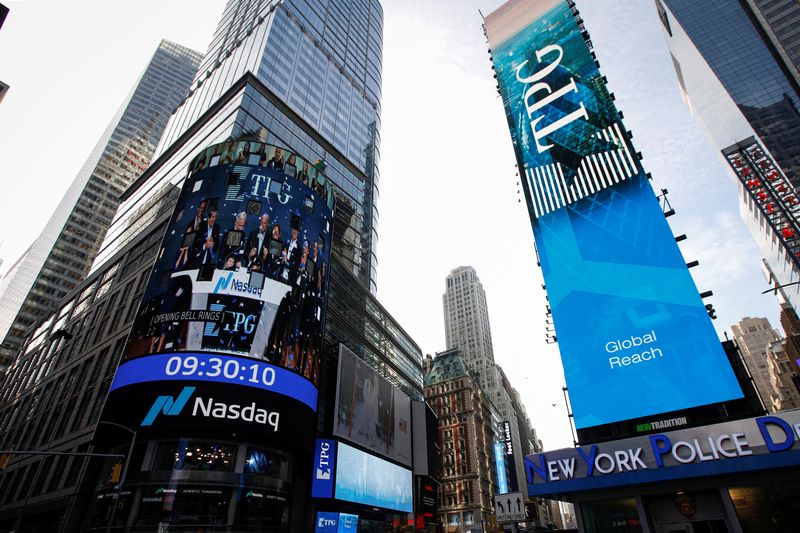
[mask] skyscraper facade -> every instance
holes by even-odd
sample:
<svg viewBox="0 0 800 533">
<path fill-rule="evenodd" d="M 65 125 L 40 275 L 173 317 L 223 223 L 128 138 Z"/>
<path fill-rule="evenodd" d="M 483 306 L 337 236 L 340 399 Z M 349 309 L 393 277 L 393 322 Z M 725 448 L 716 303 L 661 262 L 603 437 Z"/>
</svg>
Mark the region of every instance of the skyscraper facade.
<svg viewBox="0 0 800 533">
<path fill-rule="evenodd" d="M 725 90 L 795 186 L 800 182 L 800 142 L 796 140 L 800 131 L 800 88 L 790 71 L 796 69 L 793 63 L 784 61 L 775 44 L 785 51 L 780 40 L 771 41 L 765 37 L 765 27 L 760 25 L 751 8 L 737 0 L 726 0 L 710 3 L 699 3 L 688 0 L 656 0 L 666 29 L 677 22 L 697 49 Z M 665 6 L 671 15 L 665 15 Z M 708 121 L 712 117 L 702 117 Z M 677 63 L 682 64 L 679 57 Z"/>
<path fill-rule="evenodd" d="M 768 359 L 769 359 L 769 347 L 771 343 L 779 341 L 782 336 L 774 329 L 766 318 L 757 318 L 745 317 L 736 324 L 731 326 L 731 332 L 749 369 L 757 389 L 765 405 L 769 408 L 774 391 L 771 382 Z"/>
<path fill-rule="evenodd" d="M 474 268 L 470 266 L 462 266 L 451 271 L 446 279 L 446 286 L 443 301 L 446 343 L 447 349 L 458 349 L 469 370 L 478 373 L 482 388 L 496 389 L 497 379 L 494 368 L 494 357 L 490 326 L 485 292 Z"/>
<path fill-rule="evenodd" d="M 746 0 L 749 7 L 762 28 L 766 33 L 796 83 L 800 83 L 800 36 L 796 30 L 800 25 L 800 5 L 792 0 Z"/>
<path fill-rule="evenodd" d="M 769 411 L 777 412 L 800 407 L 800 395 L 794 381 L 796 364 L 792 362 L 790 354 L 791 349 L 787 339 L 783 338 L 769 344 L 767 348 L 767 360 L 772 394 L 769 400 Z"/>
<path fill-rule="evenodd" d="M 494 456 L 496 429 L 493 415 L 494 407 L 481 386 L 475 381 L 476 374 L 469 371 L 457 348 L 438 353 L 433 357 L 427 355 L 424 362 L 425 384 L 425 398 L 438 417 L 439 431 L 438 437 L 442 447 L 442 484 L 439 493 L 439 514 L 441 523 L 450 531 L 470 530 L 483 524 L 489 527 L 494 516 L 492 497 L 499 492 Z"/>
<path fill-rule="evenodd" d="M 795 17 L 796 7 L 793 2 L 733 1 L 695 3 L 682 0 L 656 0 L 656 6 L 663 25 L 679 84 L 686 104 L 723 160 L 726 169 L 739 190 L 740 212 L 774 275 L 774 284 L 785 286 L 784 295 L 795 308 L 800 304 L 800 287 L 792 284 L 800 279 L 797 188 L 800 159 L 800 120 L 797 66 L 792 58 L 796 38 L 787 23 Z"/>
<path fill-rule="evenodd" d="M 485 393 L 503 421 L 508 422 L 511 433 L 513 453 L 508 456 L 513 462 L 512 484 L 527 494 L 527 488 L 524 483 L 515 481 L 525 479 L 524 457 L 530 453 L 532 432 L 530 420 L 517 392 L 499 365 L 495 363 L 486 295 L 475 269 L 470 266 L 461 266 L 451 271 L 446 278 L 446 287 L 443 296 L 443 307 L 447 349 L 459 351 L 469 372 L 474 374 L 479 385 Z"/>
<path fill-rule="evenodd" d="M 378 1 L 327 2 L 232 0 L 228 4 L 187 97 L 170 119 L 151 164 L 122 194 L 121 203 L 89 274 L 28 337 L 8 373 L 0 402 L 0 446 L 79 452 L 98 450 L 92 434 L 103 433 L 113 450 L 126 454 L 131 434 L 98 424 L 101 409 L 144 293 L 182 186 L 195 171 L 189 165 L 202 151 L 236 141 L 281 147 L 314 165 L 332 185 L 335 196 L 326 327 L 319 373 L 317 431 L 330 432 L 336 386 L 336 343 L 342 343 L 412 399 L 423 399 L 422 356 L 418 346 L 374 298 L 377 177 L 379 135 L 382 11 Z M 123 492 L 113 492 L 120 475 L 111 465 L 84 456 L 51 461 L 37 457 L 13 457 L 0 483 L 15 490 L 0 493 L 0 524 L 69 531 L 82 527 L 92 500 L 96 511 L 90 517 L 96 527 L 158 527 L 159 522 L 180 528 L 225 523 L 236 530 L 307 531 L 313 518 L 308 501 L 312 454 L 267 437 L 250 442 L 237 435 L 226 439 L 184 432 L 160 439 L 137 437 Z M 214 462 L 213 471 L 168 461 L 172 450 L 183 458 L 196 452 Z M 183 485 L 168 496 L 148 493 L 153 478 L 179 480 Z M 264 490 L 237 490 L 253 482 Z M 362 508 L 362 512 L 385 518 L 388 514 Z M 210 212 L 198 216 L 208 229 Z M 260 455 L 250 464 L 254 447 Z M 286 415 L 281 423 L 294 423 Z"/>
<path fill-rule="evenodd" d="M 201 54 L 182 46 L 163 40 L 117 114 L 110 123 L 39 236 L 12 266 L 0 284 L 0 297 L 4 303 L 0 311 L 0 375 L 20 345 L 27 329 L 53 311 L 60 300 L 85 279 L 116 212 L 121 194 L 149 164 L 172 112 L 186 95 L 202 58 Z"/>
<path fill-rule="evenodd" d="M 377 210 L 373 202 L 378 193 L 378 179 L 383 11 L 379 2 L 276 0 L 231 0 L 227 4 L 189 94 L 170 121 L 155 155 L 185 162 L 200 139 L 219 140 L 248 133 L 295 149 L 312 160 L 325 161 L 326 172 L 337 185 L 336 248 L 348 267 L 374 294 L 376 287 Z M 181 170 L 159 166 L 140 179 L 126 196 L 98 256 L 97 268 L 138 234 L 144 220 L 156 218 L 165 196 L 183 177 Z M 180 155 L 171 152 L 177 144 L 183 146 Z"/>
</svg>

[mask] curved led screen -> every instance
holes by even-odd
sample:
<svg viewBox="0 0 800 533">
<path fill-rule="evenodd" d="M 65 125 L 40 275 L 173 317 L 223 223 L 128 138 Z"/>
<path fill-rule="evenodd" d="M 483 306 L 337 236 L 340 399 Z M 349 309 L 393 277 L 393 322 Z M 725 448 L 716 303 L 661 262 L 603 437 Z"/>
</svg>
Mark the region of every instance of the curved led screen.
<svg viewBox="0 0 800 533">
<path fill-rule="evenodd" d="M 340 442 L 338 446 L 336 465 L 335 498 L 351 502 L 397 511 L 413 513 L 413 490 L 412 471 L 352 447 Z"/>
<path fill-rule="evenodd" d="M 316 409 L 319 360 L 325 315 L 331 235 L 333 197 L 330 183 L 315 165 L 282 148 L 254 142 L 229 142 L 209 147 L 193 159 L 148 283 L 104 411 L 104 419 L 153 431 L 179 431 L 206 426 L 289 439 L 310 447 Z"/>
<path fill-rule="evenodd" d="M 735 399 L 743 395 L 679 249 L 641 165 L 569 4 L 563 0 L 511 0 L 487 17 L 485 25 L 517 159 L 524 176 L 523 183 L 565 373 L 575 424 L 579 429 Z"/>
</svg>

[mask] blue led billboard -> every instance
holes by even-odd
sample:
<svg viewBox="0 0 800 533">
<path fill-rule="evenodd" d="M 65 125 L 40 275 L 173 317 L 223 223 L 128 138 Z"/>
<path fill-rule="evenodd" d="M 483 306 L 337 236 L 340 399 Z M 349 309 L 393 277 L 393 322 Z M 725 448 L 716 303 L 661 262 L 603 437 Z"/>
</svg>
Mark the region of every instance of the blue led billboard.
<svg viewBox="0 0 800 533">
<path fill-rule="evenodd" d="M 497 494 L 505 494 L 509 492 L 506 472 L 506 468 L 503 443 L 498 442 L 494 442 L 494 448 L 495 464 L 497 475 L 498 489 Z"/>
<path fill-rule="evenodd" d="M 311 448 L 315 416 L 331 244 L 333 196 L 332 185 L 316 165 L 280 147 L 249 141 L 231 141 L 207 147 L 192 160 L 155 260 L 102 416 L 104 420 L 157 433 L 197 430 L 269 435 Z"/>
<path fill-rule="evenodd" d="M 576 428 L 584 428 L 739 398 L 743 395 L 669 227 L 569 5 L 564 0 L 509 1 L 485 19 L 499 85 L 519 165 L 524 177 L 524 188 L 559 345 Z"/>
<path fill-rule="evenodd" d="M 409 513 L 413 512 L 413 490 L 412 471 L 355 448 L 339 442 L 336 464 L 335 498 L 341 500 L 397 511 Z"/>
</svg>

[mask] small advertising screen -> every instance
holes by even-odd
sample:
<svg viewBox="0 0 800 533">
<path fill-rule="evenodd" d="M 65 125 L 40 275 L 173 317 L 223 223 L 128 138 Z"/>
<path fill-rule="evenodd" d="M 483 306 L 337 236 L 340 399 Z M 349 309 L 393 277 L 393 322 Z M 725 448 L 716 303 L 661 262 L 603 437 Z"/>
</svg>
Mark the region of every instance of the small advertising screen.
<svg viewBox="0 0 800 533">
<path fill-rule="evenodd" d="M 357 533 L 359 516 L 357 515 L 344 513 L 328 512 L 317 512 L 317 518 L 314 533 Z"/>
<path fill-rule="evenodd" d="M 319 498 L 333 498 L 333 477 L 336 454 L 336 440 L 317 438 L 316 441 L 313 472 L 312 473 L 312 497 Z"/>
<path fill-rule="evenodd" d="M 576 427 L 580 429 L 735 399 L 743 395 L 679 249 L 633 147 L 569 4 L 563 0 L 510 0 L 486 18 L 485 25 L 511 135 L 520 169 L 562 360 Z"/>
<path fill-rule="evenodd" d="M 498 494 L 505 494 L 509 492 L 508 482 L 506 472 L 506 464 L 503 444 L 499 442 L 495 442 L 494 447 L 495 465 L 497 474 L 498 490 Z"/>
<path fill-rule="evenodd" d="M 413 483 L 411 470 L 402 467 L 368 453 L 364 452 L 340 442 L 338 446 L 338 456 L 336 464 L 335 499 L 337 499 L 390 510 L 409 513 L 413 513 Z"/>
<path fill-rule="evenodd" d="M 150 277 L 104 411 L 105 419 L 152 431 L 178 431 L 182 428 L 218 427 L 241 433 L 251 432 L 299 441 L 310 447 L 316 409 L 319 360 L 325 318 L 331 236 L 333 197 L 331 185 L 315 165 L 282 148 L 255 142 L 228 142 L 209 147 L 193 159 Z"/>
<path fill-rule="evenodd" d="M 334 434 L 408 466 L 412 464 L 412 444 L 410 423 L 411 419 L 411 399 L 384 378 L 374 369 L 345 347 L 340 344 L 336 412 L 334 423 Z"/>
</svg>

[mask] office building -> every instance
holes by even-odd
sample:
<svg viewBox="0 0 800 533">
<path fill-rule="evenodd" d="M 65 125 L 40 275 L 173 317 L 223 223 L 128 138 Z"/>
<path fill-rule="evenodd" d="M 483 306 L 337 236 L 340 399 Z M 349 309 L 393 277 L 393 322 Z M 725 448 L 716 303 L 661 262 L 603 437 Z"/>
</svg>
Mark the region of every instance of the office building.
<svg viewBox="0 0 800 533">
<path fill-rule="evenodd" d="M 312 161 L 324 161 L 325 171 L 337 185 L 337 203 L 334 238 L 339 257 L 374 295 L 376 288 L 377 211 L 373 204 L 378 185 L 379 143 L 383 14 L 378 0 L 322 3 L 317 2 L 261 0 L 228 2 L 188 96 L 172 117 L 156 152 L 156 158 L 178 158 L 184 165 L 199 149 L 192 139 L 206 138 L 204 145 L 249 133 L 258 140 L 288 145 Z M 145 221 L 158 217 L 166 195 L 183 177 L 183 168 L 158 168 L 142 177 L 127 194 L 103 244 L 94 268 L 98 268 L 135 237 Z"/>
<path fill-rule="evenodd" d="M 787 340 L 783 338 L 777 341 L 770 342 L 767 348 L 767 362 L 770 381 L 771 395 L 768 402 L 770 412 L 775 412 L 783 411 L 800 407 L 800 395 L 793 379 L 796 374 L 787 351 Z"/>
<path fill-rule="evenodd" d="M 88 277 L 60 302 L 57 311 L 35 328 L 9 370 L 0 407 L 1 444 L 67 451 L 90 451 L 103 402 L 145 293 L 184 180 L 193 175 L 200 156 L 236 143 L 239 158 L 247 145 L 282 149 L 313 165 L 332 187 L 335 201 L 332 235 L 325 338 L 318 367 L 307 367 L 310 375 L 319 372 L 316 428 L 302 427 L 328 433 L 334 411 L 337 343 L 342 343 L 410 398 L 423 399 L 422 356 L 419 348 L 374 298 L 376 283 L 375 255 L 379 148 L 382 11 L 378 1 L 321 3 L 232 0 L 227 4 L 208 51 L 184 101 L 172 115 L 151 164 L 122 194 L 121 203 Z M 195 527 L 222 522 L 235 529 L 274 527 L 282 531 L 308 531 L 317 508 L 308 500 L 312 455 L 303 445 L 291 446 L 268 439 L 244 440 L 245 436 L 222 438 L 185 431 L 166 439 L 181 455 L 189 444 L 223 458 L 209 474 L 194 468 L 162 469 L 167 463 L 152 462 L 159 452 L 159 439 L 138 437 L 119 506 L 114 506 L 113 467 L 85 458 L 67 458 L 56 463 L 36 457 L 13 457 L 0 483 L 15 490 L 1 492 L 0 524 L 73 532 L 88 520 L 124 527 L 140 524 Z M 147 477 L 179 479 L 186 487 L 167 500 L 149 501 Z M 251 446 L 269 450 L 275 457 L 267 471 L 248 472 Z M 122 431 L 107 435 L 112 449 L 126 451 L 130 436 Z M 238 491 L 236 486 L 253 481 L 264 490 Z M 375 515 L 374 507 L 350 504 L 357 512 Z M 246 213 L 248 231 L 253 216 Z"/>
<path fill-rule="evenodd" d="M 768 361 L 768 346 L 772 343 L 780 340 L 781 336 L 771 325 L 766 318 L 757 318 L 745 317 L 736 324 L 731 326 L 732 335 L 737 344 L 750 372 L 757 390 L 765 405 L 769 408 L 771 397 L 773 393 L 770 377 Z"/>
<path fill-rule="evenodd" d="M 516 482 L 524 479 L 524 456 L 531 452 L 531 422 L 517 392 L 500 366 L 495 364 L 486 296 L 485 292 L 474 268 L 470 266 L 461 266 L 451 271 L 446 278 L 446 287 L 443 296 L 443 307 L 447 350 L 459 350 L 469 372 L 474 372 L 479 384 L 503 420 L 509 422 L 514 450 L 511 458 L 514 464 L 514 472 L 511 485 L 513 491 L 517 487 L 527 495 L 525 484 Z"/>
<path fill-rule="evenodd" d="M 798 14 L 796 3 L 787 1 L 731 0 L 698 3 L 685 0 L 655 0 L 681 90 L 688 108 L 701 126 L 712 146 L 722 158 L 724 166 L 739 190 L 740 212 L 775 276 L 774 285 L 787 285 L 800 280 L 800 261 L 798 245 L 798 203 L 796 190 L 800 180 L 800 98 L 796 61 L 797 53 L 793 22 Z M 785 295 L 795 308 L 800 304 L 800 285 L 785 288 Z"/>
<path fill-rule="evenodd" d="M 493 495 L 498 493 L 498 483 L 495 459 L 496 425 L 493 421 L 493 405 L 476 378 L 477 373 L 469 370 L 457 348 L 438 353 L 433 357 L 427 354 L 424 361 L 425 385 L 425 399 L 438 417 L 439 437 L 442 453 L 441 483 L 439 494 L 439 518 L 446 532 L 466 531 L 481 525 L 488 527 L 494 524 Z"/>
<path fill-rule="evenodd" d="M 116 212 L 121 195 L 149 164 L 172 112 L 187 94 L 191 82 L 197 71 L 202 55 L 183 46 L 164 40 L 160 44 L 150 61 L 66 192 L 40 234 L 10 268 L 0 284 L 0 297 L 4 303 L 0 311 L 0 375 L 18 349 L 28 328 L 54 311 L 59 301 L 85 279 Z M 0 83 L 0 99 L 3 92 Z"/>
<path fill-rule="evenodd" d="M 497 387 L 497 379 L 494 367 L 494 357 L 489 318 L 485 292 L 474 268 L 470 266 L 462 266 L 451 271 L 446 278 L 446 289 L 443 295 L 443 302 L 446 344 L 448 350 L 458 349 L 468 369 L 477 373 L 482 387 L 493 390 Z"/>
<path fill-rule="evenodd" d="M 794 77 L 788 73 L 798 70 L 792 61 L 786 61 L 779 51 L 789 52 L 784 44 L 792 45 L 791 39 L 782 31 L 783 43 L 775 31 L 784 26 L 761 25 L 756 14 L 764 14 L 760 9 L 752 9 L 752 3 L 771 9 L 765 12 L 772 18 L 776 13 L 774 4 L 789 4 L 790 2 L 767 2 L 752 0 L 748 4 L 737 0 L 727 0 L 711 3 L 698 3 L 685 0 L 657 0 L 657 5 L 669 40 L 688 38 L 736 106 L 795 186 L 799 183 L 800 143 L 794 140 L 800 127 L 800 89 Z M 692 78 L 697 74 L 692 67 L 688 72 L 683 68 L 683 59 L 673 53 L 684 82 L 700 83 Z M 696 109 L 702 121 L 724 121 L 732 118 L 706 116 L 701 109 Z M 777 36 L 774 41 L 765 37 L 767 33 Z M 688 91 L 690 103 L 695 95 Z"/>
<path fill-rule="evenodd" d="M 748 6 L 761 27 L 766 33 L 789 73 L 796 83 L 800 84 L 800 37 L 796 31 L 800 23 L 800 5 L 792 0 L 746 0 Z"/>
</svg>

